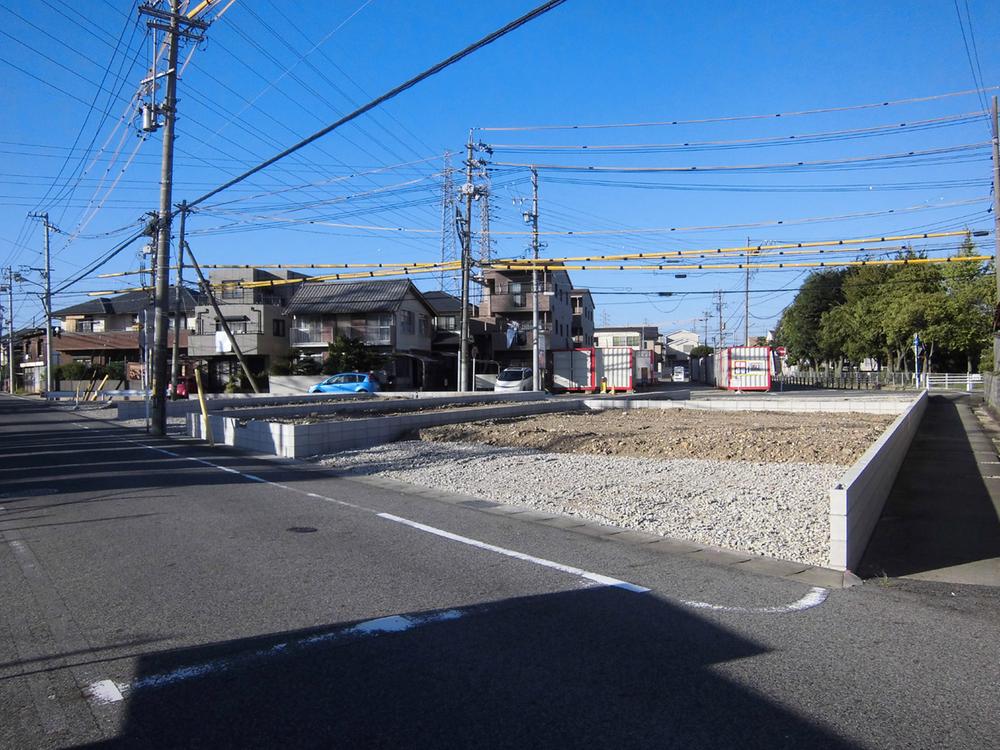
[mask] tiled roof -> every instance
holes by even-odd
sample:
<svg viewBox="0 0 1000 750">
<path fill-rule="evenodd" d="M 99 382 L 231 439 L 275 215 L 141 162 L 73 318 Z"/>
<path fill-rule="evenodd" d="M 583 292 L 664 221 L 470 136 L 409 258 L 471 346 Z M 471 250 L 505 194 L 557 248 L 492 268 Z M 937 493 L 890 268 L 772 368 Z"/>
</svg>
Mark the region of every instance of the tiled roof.
<svg viewBox="0 0 1000 750">
<path fill-rule="evenodd" d="M 378 280 L 354 282 L 322 283 L 318 282 L 301 284 L 286 307 L 286 314 L 327 314 L 348 313 L 395 312 L 409 293 L 426 304 L 418 290 L 406 279 L 400 280 Z"/>
<path fill-rule="evenodd" d="M 427 291 L 422 293 L 424 297 L 437 314 L 448 313 L 452 312 L 461 313 L 461 298 L 442 291 Z"/>
<path fill-rule="evenodd" d="M 152 291 L 137 291 L 111 297 L 100 297 L 66 308 L 54 311 L 52 315 L 53 319 L 61 319 L 66 316 L 83 315 L 112 315 L 137 313 L 145 309 L 152 309 Z M 182 287 L 182 310 L 186 313 L 194 310 L 196 303 L 193 293 L 187 287 Z M 169 291 L 170 309 L 173 310 L 175 305 L 175 287 L 172 286 Z"/>
</svg>

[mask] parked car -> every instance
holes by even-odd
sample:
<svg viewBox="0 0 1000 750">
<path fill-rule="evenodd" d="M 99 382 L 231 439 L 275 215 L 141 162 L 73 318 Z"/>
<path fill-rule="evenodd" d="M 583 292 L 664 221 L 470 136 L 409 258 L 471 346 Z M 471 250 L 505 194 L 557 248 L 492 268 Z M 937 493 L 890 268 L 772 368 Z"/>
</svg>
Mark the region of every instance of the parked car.
<svg viewBox="0 0 1000 750">
<path fill-rule="evenodd" d="M 531 368 L 506 368 L 498 374 L 494 388 L 494 392 L 515 391 L 527 391 L 532 389 L 533 372 Z"/>
<path fill-rule="evenodd" d="M 309 393 L 326 393 L 345 392 L 358 393 L 363 392 L 374 393 L 380 390 L 379 382 L 373 375 L 362 373 L 340 373 L 330 377 L 309 388 Z"/>
</svg>

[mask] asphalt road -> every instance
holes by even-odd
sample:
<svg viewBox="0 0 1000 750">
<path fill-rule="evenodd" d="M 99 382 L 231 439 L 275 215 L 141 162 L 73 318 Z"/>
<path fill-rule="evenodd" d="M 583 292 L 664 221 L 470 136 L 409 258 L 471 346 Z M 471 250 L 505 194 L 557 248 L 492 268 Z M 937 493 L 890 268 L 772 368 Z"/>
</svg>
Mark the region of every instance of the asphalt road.
<svg viewBox="0 0 1000 750">
<path fill-rule="evenodd" d="M 0 396 L 0 748 L 101 747 L 498 747 L 995 748 L 1000 733 L 1000 596 L 994 589 L 890 580 L 828 591 L 558 528 L 411 493 L 184 441 L 164 440 L 35 402 Z"/>
</svg>

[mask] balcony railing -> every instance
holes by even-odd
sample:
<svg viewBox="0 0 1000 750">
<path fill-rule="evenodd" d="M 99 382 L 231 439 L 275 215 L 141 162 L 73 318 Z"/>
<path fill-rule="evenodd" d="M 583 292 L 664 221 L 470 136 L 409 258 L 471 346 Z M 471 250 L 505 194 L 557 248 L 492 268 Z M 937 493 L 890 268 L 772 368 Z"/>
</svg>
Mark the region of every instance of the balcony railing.
<svg viewBox="0 0 1000 750">
<path fill-rule="evenodd" d="M 249 324 L 242 324 L 230 323 L 231 332 L 235 335 L 249 334 L 250 335 L 258 335 L 264 333 L 261 326 L 255 323 Z M 199 324 L 194 335 L 205 336 L 213 336 L 218 332 L 222 332 L 220 327 L 217 332 L 214 326 L 214 320 L 204 325 Z"/>
<path fill-rule="evenodd" d="M 326 346 L 336 337 L 337 332 L 332 329 L 324 329 L 320 330 L 292 328 L 289 332 L 290 336 L 290 345 L 295 346 Z M 385 346 L 391 346 L 391 332 L 381 329 L 377 330 L 354 331 L 352 336 L 356 338 L 360 335 L 363 342 L 368 345 Z"/>
</svg>

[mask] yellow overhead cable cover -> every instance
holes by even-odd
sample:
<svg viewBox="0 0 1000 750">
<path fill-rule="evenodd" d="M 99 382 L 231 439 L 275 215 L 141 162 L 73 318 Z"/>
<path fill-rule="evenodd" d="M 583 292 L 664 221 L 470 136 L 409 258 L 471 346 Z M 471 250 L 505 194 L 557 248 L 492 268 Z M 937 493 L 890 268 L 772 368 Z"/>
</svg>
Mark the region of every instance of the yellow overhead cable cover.
<svg viewBox="0 0 1000 750">
<path fill-rule="evenodd" d="M 311 268 L 322 269 L 331 268 L 383 268 L 392 269 L 433 267 L 438 268 L 454 266 L 460 268 L 460 261 L 444 263 L 432 263 L 428 262 L 412 263 L 405 262 L 395 263 L 347 264 L 203 264 L 201 268 L 214 269 L 278 269 Z M 156 268 L 102 274 L 98 274 L 95 278 L 113 278 L 154 272 Z M 189 264 L 185 264 L 184 268 L 194 268 Z M 177 266 L 171 266 L 169 270 L 177 270 Z"/>
<path fill-rule="evenodd" d="M 339 280 L 365 279 L 389 276 L 406 276 L 424 273 L 432 273 L 450 270 L 456 270 L 460 267 L 457 262 L 429 268 L 405 269 L 376 271 L 342 274 L 335 274 L 312 276 L 296 279 L 280 279 L 254 282 L 244 281 L 236 281 L 211 284 L 213 289 L 231 288 L 235 287 L 244 288 L 272 287 L 307 282 L 317 282 Z M 106 296 L 132 292 L 149 291 L 153 287 L 137 287 L 89 292 L 87 296 Z"/>
<path fill-rule="evenodd" d="M 902 235 L 839 240 L 829 240 L 797 243 L 761 244 L 750 246 L 739 246 L 693 250 L 668 251 L 655 253 L 635 253 L 564 257 L 541 259 L 547 263 L 604 260 L 623 260 L 664 258 L 690 256 L 706 254 L 745 254 L 748 250 L 777 250 L 856 245 L 963 236 L 967 235 L 978 236 L 986 236 L 989 232 L 981 231 L 971 232 L 963 230 L 959 231 Z M 494 266 L 498 263 L 513 263 L 524 264 L 532 261 L 524 259 L 498 259 L 489 264 Z"/>
<path fill-rule="evenodd" d="M 493 263 L 490 267 L 495 269 L 524 271 L 529 270 L 552 271 L 562 270 L 587 271 L 626 271 L 641 270 L 645 271 L 714 270 L 733 270 L 749 268 L 756 270 L 819 267 L 881 265 L 906 265 L 993 261 L 992 255 L 978 255 L 976 256 L 953 256 L 945 258 L 924 258 L 864 260 L 817 262 L 763 263 L 691 264 L 649 265 L 571 265 L 561 264 L 550 265 L 514 266 Z"/>
</svg>

